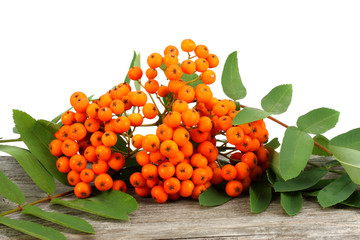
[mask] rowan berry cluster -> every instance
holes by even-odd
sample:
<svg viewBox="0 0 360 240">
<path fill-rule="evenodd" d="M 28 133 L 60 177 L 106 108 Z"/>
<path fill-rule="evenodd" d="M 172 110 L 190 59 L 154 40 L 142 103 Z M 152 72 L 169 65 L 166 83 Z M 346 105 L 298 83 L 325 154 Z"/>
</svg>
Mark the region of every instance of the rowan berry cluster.
<svg viewBox="0 0 360 240">
<path fill-rule="evenodd" d="M 263 120 L 236 126 L 231 123 L 238 111 L 235 102 L 227 99 L 217 99 L 209 86 L 216 81 L 216 74 L 212 69 L 218 66 L 219 60 L 217 55 L 210 53 L 206 45 L 196 45 L 192 39 L 184 39 L 181 44 L 182 54 L 187 54 L 186 60 L 179 61 L 179 50 L 174 46 L 170 45 L 165 48 L 163 54 L 157 53 L 150 54 L 147 59 L 148 67 L 145 72 L 147 80 L 144 84 L 140 83 L 144 73 L 141 68 L 136 66 L 129 68 L 128 77 L 144 89 L 132 91 L 130 84 L 124 82 L 113 88 L 96 100 L 90 101 L 84 93 L 78 92 L 71 95 L 70 102 L 75 111 L 66 111 L 61 118 L 63 125 L 55 135 L 56 139 L 50 143 L 50 152 L 58 158 L 57 167 L 60 172 L 67 173 L 69 183 L 74 186 L 74 193 L 80 198 L 87 198 L 91 193 L 90 183 L 94 182 L 95 187 L 102 191 L 112 189 L 126 191 L 127 187 L 124 181 L 112 177 L 125 166 L 125 160 L 135 156 L 137 162 L 141 167 L 141 171 L 132 173 L 128 180 L 140 197 L 150 196 L 159 203 L 188 197 L 198 199 L 199 195 L 213 184 L 226 183 L 225 192 L 232 197 L 238 196 L 269 167 L 269 154 L 264 145 L 268 138 L 268 132 Z M 135 133 L 135 128 L 153 126 L 157 130 L 149 134 Z M 123 151 L 116 147 L 120 137 L 126 142 L 128 151 Z M 166 80 L 160 84 L 158 80 L 158 71 L 165 73 Z M 144 119 L 157 119 L 153 124 L 143 124 Z M 219 161 L 220 154 L 227 162 Z M 189 81 L 188 76 L 195 76 Z"/>
</svg>

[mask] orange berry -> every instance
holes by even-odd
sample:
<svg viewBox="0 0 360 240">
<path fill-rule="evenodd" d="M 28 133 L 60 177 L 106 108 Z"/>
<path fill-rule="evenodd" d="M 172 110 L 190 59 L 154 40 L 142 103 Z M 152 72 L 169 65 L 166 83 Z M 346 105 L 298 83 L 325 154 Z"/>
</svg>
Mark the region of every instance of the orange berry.
<svg viewBox="0 0 360 240">
<path fill-rule="evenodd" d="M 251 180 L 252 181 L 256 181 L 260 179 L 262 175 L 263 171 L 261 167 L 256 165 L 252 171 L 251 171 L 249 176 Z"/>
<path fill-rule="evenodd" d="M 203 132 L 207 132 L 211 130 L 213 126 L 212 121 L 209 117 L 205 116 L 201 116 L 199 120 L 198 125 L 199 130 Z"/>
<path fill-rule="evenodd" d="M 75 101 L 73 106 L 76 112 L 85 113 L 87 108 L 89 104 L 89 101 L 87 97 L 85 96 L 84 96 L 77 98 L 76 101 Z"/>
<path fill-rule="evenodd" d="M 181 64 L 181 68 L 183 72 L 183 73 L 188 74 L 193 74 L 195 72 L 196 68 L 196 67 L 195 63 L 191 60 L 190 59 L 188 60 L 184 60 Z"/>
<path fill-rule="evenodd" d="M 173 129 L 167 125 L 166 124 L 162 124 L 158 126 L 156 130 L 156 135 L 159 139 L 160 141 L 171 140 L 173 137 Z"/>
<path fill-rule="evenodd" d="M 201 185 L 196 185 L 194 188 L 193 192 L 191 196 L 194 200 L 197 200 L 199 198 L 200 194 L 206 190 L 206 186 L 203 184 L 199 184 Z"/>
<path fill-rule="evenodd" d="M 101 138 L 102 142 L 105 146 L 111 147 L 115 145 L 117 141 L 117 136 L 114 132 L 110 131 L 108 131 L 103 134 L 102 134 Z"/>
<path fill-rule="evenodd" d="M 164 181 L 164 185 L 163 185 L 165 192 L 169 194 L 173 194 L 177 193 L 180 189 L 180 180 L 174 177 L 170 177 L 172 178 L 169 178 Z"/>
<path fill-rule="evenodd" d="M 168 158 L 169 162 L 170 162 L 175 166 L 176 166 L 180 163 L 183 162 L 185 157 L 183 152 L 179 151 L 178 151 L 174 157 L 172 157 Z"/>
<path fill-rule="evenodd" d="M 193 153 L 193 145 L 189 140 L 185 145 L 181 146 L 179 146 L 179 150 L 184 154 L 184 157 L 190 157 Z"/>
<path fill-rule="evenodd" d="M 168 54 L 173 54 L 177 56 L 179 55 L 179 51 L 178 50 L 175 46 L 171 45 L 167 46 L 164 50 L 164 56 Z"/>
<path fill-rule="evenodd" d="M 100 174 L 108 172 L 109 167 L 107 162 L 106 161 L 98 160 L 100 161 L 93 162 L 92 167 L 92 169 L 96 175 L 100 175 Z"/>
<path fill-rule="evenodd" d="M 241 159 L 241 162 L 243 162 L 247 164 L 252 171 L 258 163 L 258 161 L 256 155 L 252 152 L 247 152 L 245 153 L 244 153 Z"/>
<path fill-rule="evenodd" d="M 182 127 L 177 127 L 174 132 L 172 137 L 175 143 L 179 146 L 184 146 L 190 139 L 190 134 L 186 129 Z"/>
<path fill-rule="evenodd" d="M 73 140 L 69 139 L 67 139 L 62 142 L 61 149 L 64 155 L 70 157 L 74 155 L 78 153 L 79 147 L 78 143 Z"/>
<path fill-rule="evenodd" d="M 75 92 L 71 95 L 70 100 L 70 104 L 73 106 L 77 100 L 78 99 L 83 97 L 87 97 L 86 96 L 83 92 L 78 91 L 76 92 Z"/>
<path fill-rule="evenodd" d="M 163 62 L 167 68 L 168 67 L 171 65 L 177 65 L 178 63 L 178 57 L 174 54 L 166 54 L 165 56 L 164 54 Z"/>
<path fill-rule="evenodd" d="M 175 111 L 171 111 L 165 116 L 164 121 L 164 123 L 168 126 L 174 128 L 178 127 L 181 123 L 182 118 L 180 113 Z"/>
<path fill-rule="evenodd" d="M 232 165 L 230 164 L 226 164 L 226 166 L 225 164 L 221 170 L 221 175 L 223 179 L 229 181 L 234 180 L 237 176 L 237 172 L 236 168 Z"/>
<path fill-rule="evenodd" d="M 200 116 L 198 112 L 194 109 L 187 109 L 187 110 L 183 112 L 181 116 L 182 122 L 183 122 L 185 126 L 190 127 L 195 125 L 199 122 L 200 118 Z"/>
<path fill-rule="evenodd" d="M 138 196 L 142 197 L 146 197 L 150 196 L 151 192 L 151 190 L 148 186 L 145 186 L 141 187 L 135 187 L 134 190 L 135 188 L 135 192 Z"/>
<path fill-rule="evenodd" d="M 190 52 L 195 50 L 196 46 L 195 42 L 193 40 L 189 39 L 184 39 L 181 43 L 181 49 L 185 52 Z"/>
<path fill-rule="evenodd" d="M 124 116 L 119 116 L 121 117 L 116 118 L 114 124 L 114 130 L 118 133 L 122 133 L 126 132 L 130 129 L 131 123 L 128 117 Z"/>
<path fill-rule="evenodd" d="M 146 181 L 145 179 L 140 172 L 136 172 L 132 174 L 129 179 L 130 183 L 133 187 L 142 187 L 146 185 Z"/>
<path fill-rule="evenodd" d="M 67 178 L 68 182 L 71 186 L 75 186 L 77 183 L 81 182 L 80 175 L 80 173 L 74 170 L 72 170 L 67 173 Z"/>
<path fill-rule="evenodd" d="M 226 132 L 226 136 L 227 140 L 230 144 L 237 145 L 235 144 L 240 144 L 244 137 L 244 133 L 242 129 L 243 128 L 237 127 L 230 127 Z"/>
<path fill-rule="evenodd" d="M 172 105 L 172 110 L 177 112 L 181 113 L 188 109 L 188 103 L 186 101 L 179 99 L 177 100 L 175 100 Z"/>
<path fill-rule="evenodd" d="M 145 84 L 144 87 L 147 92 L 152 94 L 157 92 L 159 88 L 159 84 L 157 80 L 153 79 L 149 79 Z"/>
<path fill-rule="evenodd" d="M 117 179 L 118 180 L 114 180 L 113 183 L 112 190 L 122 191 L 122 192 L 126 193 L 127 189 L 127 185 L 126 184 L 123 180 Z"/>
<path fill-rule="evenodd" d="M 216 80 L 216 74 L 211 70 L 207 70 L 205 71 L 201 74 L 201 78 L 203 82 L 204 83 L 209 85 L 215 82 Z"/>
<path fill-rule="evenodd" d="M 167 78 L 167 79 L 175 81 L 173 80 L 180 80 L 181 77 L 183 73 L 181 67 L 180 67 L 176 64 L 171 64 L 173 65 L 169 65 L 166 69 L 165 74 Z"/>
<path fill-rule="evenodd" d="M 211 91 L 210 87 L 205 84 L 198 84 L 195 88 L 195 95 L 198 102 L 201 102 L 206 103 L 211 101 L 213 97 L 212 91 Z"/>
<path fill-rule="evenodd" d="M 212 109 L 215 114 L 219 117 L 224 116 L 228 113 L 229 109 L 228 108 L 224 103 L 220 101 L 221 102 L 216 103 L 213 107 L 213 109 Z"/>
<path fill-rule="evenodd" d="M 84 156 L 87 160 L 89 162 L 93 162 L 97 160 L 96 152 L 96 148 L 93 146 L 88 146 L 85 150 L 84 152 Z"/>
<path fill-rule="evenodd" d="M 138 149 L 142 147 L 142 143 L 143 135 L 139 134 L 135 134 L 131 139 L 131 142 L 133 146 L 134 147 Z"/>
<path fill-rule="evenodd" d="M 208 48 L 204 45 L 197 45 L 194 51 L 195 51 L 195 55 L 199 58 L 207 58 L 209 56 L 209 52 Z"/>
<path fill-rule="evenodd" d="M 168 158 L 173 157 L 174 157 L 179 150 L 178 149 L 178 145 L 172 140 L 166 140 L 162 142 L 160 146 L 160 150 L 161 154 Z"/>
<path fill-rule="evenodd" d="M 166 202 L 168 198 L 168 194 L 165 191 L 163 187 L 164 186 L 159 186 L 154 186 L 151 190 L 151 195 L 154 200 L 158 203 L 164 203 Z"/>
<path fill-rule="evenodd" d="M 49 147 L 49 151 L 50 149 L 51 154 L 57 157 L 61 156 L 63 153 L 62 149 L 63 141 L 62 141 L 58 139 L 55 139 L 51 141 Z"/>
<path fill-rule="evenodd" d="M 138 80 L 142 77 L 143 73 L 140 67 L 136 66 L 135 66 L 131 68 L 130 68 L 128 72 L 128 77 L 132 80 Z"/>
<path fill-rule="evenodd" d="M 152 163 L 158 165 L 165 161 L 166 159 L 166 157 L 161 153 L 159 149 L 153 152 L 150 152 L 149 156 L 151 164 Z"/>
<path fill-rule="evenodd" d="M 186 85 L 186 84 L 183 80 L 179 79 L 180 80 L 173 80 L 168 83 L 168 88 L 171 93 L 176 94 L 179 92 L 180 88 Z"/>
<path fill-rule="evenodd" d="M 193 173 L 191 179 L 194 184 L 197 185 L 205 184 L 208 180 L 208 178 L 207 171 L 203 168 L 197 168 L 193 170 Z"/>
<path fill-rule="evenodd" d="M 182 100 L 188 103 L 190 103 L 194 101 L 195 97 L 195 91 L 193 87 L 189 85 L 185 85 L 181 87 L 178 92 L 178 99 Z"/>
<path fill-rule="evenodd" d="M 132 94 L 131 98 L 131 102 L 133 106 L 144 106 L 146 104 L 147 100 L 147 96 L 143 91 L 139 90 L 139 91 L 134 92 L 134 94 Z"/>
<path fill-rule="evenodd" d="M 150 159 L 149 154 L 145 151 L 139 151 L 136 155 L 136 159 L 139 165 L 142 166 L 143 166 L 150 163 Z"/>
<path fill-rule="evenodd" d="M 163 179 L 167 179 L 171 177 L 175 174 L 175 167 L 172 163 L 168 162 L 162 162 L 158 167 L 158 175 Z"/>
<path fill-rule="evenodd" d="M 148 68 L 145 73 L 146 73 L 146 77 L 149 79 L 153 79 L 156 78 L 157 74 L 157 70 L 152 68 Z"/>
<path fill-rule="evenodd" d="M 270 157 L 270 153 L 269 152 L 266 148 L 262 147 L 261 147 L 256 151 L 255 155 L 256 154 L 259 164 L 262 164 L 269 161 Z"/>
<path fill-rule="evenodd" d="M 87 161 L 83 155 L 80 155 L 76 154 L 71 157 L 69 161 L 69 165 L 71 169 L 77 171 L 77 172 L 81 172 L 82 170 L 86 168 L 87 162 Z"/>
<path fill-rule="evenodd" d="M 158 92 L 157 92 L 160 97 L 166 97 L 170 92 L 168 87 L 167 86 L 161 85 L 158 90 Z"/>
<path fill-rule="evenodd" d="M 114 170 L 117 171 L 121 170 L 124 167 L 125 163 L 125 158 L 122 154 L 118 153 L 113 153 L 107 163 L 108 163 L 108 166 Z"/>
<path fill-rule="evenodd" d="M 74 188 L 74 194 L 79 198 L 86 198 L 90 196 L 91 192 L 91 188 L 89 184 L 84 182 L 80 182 L 76 184 Z"/>
<path fill-rule="evenodd" d="M 141 114 L 139 113 L 133 113 L 129 115 L 128 118 L 130 121 L 131 126 L 140 126 L 143 122 L 143 118 Z"/>
<path fill-rule="evenodd" d="M 59 172 L 63 173 L 67 173 L 71 170 L 69 162 L 69 158 L 64 156 L 63 156 L 59 158 L 58 159 L 56 163 L 56 166 Z"/>
<path fill-rule="evenodd" d="M 80 178 L 82 182 L 89 183 L 93 181 L 95 177 L 95 174 L 93 170 L 88 168 L 83 169 L 80 173 Z"/>
<path fill-rule="evenodd" d="M 202 58 L 199 58 L 195 60 L 196 70 L 196 71 L 200 72 L 204 72 L 209 68 L 209 64 L 206 59 Z"/>
<path fill-rule="evenodd" d="M 213 143 L 209 141 L 205 141 L 199 144 L 197 149 L 198 153 L 202 154 L 204 157 L 209 158 L 213 151 L 215 151 L 215 147 Z"/>
<path fill-rule="evenodd" d="M 100 128 L 100 121 L 98 119 L 94 118 L 90 118 L 86 119 L 86 120 L 84 124 L 85 127 L 88 132 L 95 132 L 99 130 Z"/>
<path fill-rule="evenodd" d="M 141 175 L 142 173 L 143 178 L 147 180 L 150 179 L 156 179 L 158 176 L 158 169 L 156 165 L 150 163 L 142 166 Z"/>
<path fill-rule="evenodd" d="M 157 107 L 152 103 L 146 103 L 143 107 L 142 112 L 145 118 L 150 119 L 152 119 L 156 117 L 158 113 Z"/>
<path fill-rule="evenodd" d="M 214 54 L 209 54 L 209 56 L 205 59 L 207 60 L 209 64 L 209 68 L 214 68 L 218 66 L 219 62 L 219 61 L 218 57 Z"/>
<path fill-rule="evenodd" d="M 245 178 L 249 176 L 251 170 L 250 169 L 248 165 L 244 162 L 238 162 L 235 166 L 237 173 L 237 179 L 240 180 L 244 180 Z"/>
<path fill-rule="evenodd" d="M 109 106 L 111 110 L 114 114 L 118 115 L 123 113 L 125 109 L 125 105 L 120 99 L 116 99 L 112 101 Z"/>
<path fill-rule="evenodd" d="M 61 122 L 65 125 L 69 125 L 73 124 L 76 120 L 75 119 L 75 113 L 72 111 L 68 111 L 64 112 L 61 116 Z"/>
<path fill-rule="evenodd" d="M 228 182 L 225 187 L 225 192 L 226 192 L 228 196 L 232 197 L 236 197 L 240 195 L 241 194 L 243 190 L 243 186 L 241 182 L 237 180 L 232 180 Z"/>
<path fill-rule="evenodd" d="M 220 168 L 217 168 L 213 169 L 213 176 L 211 180 L 210 180 L 212 184 L 220 184 L 223 180 L 223 178 L 221 174 L 222 170 Z"/>
<path fill-rule="evenodd" d="M 199 153 L 196 153 L 192 155 L 191 160 L 191 165 L 195 167 L 202 168 L 206 167 L 208 163 L 207 159 L 203 155 Z"/>
<path fill-rule="evenodd" d="M 95 186 L 98 190 L 102 191 L 106 191 L 111 189 L 113 185 L 113 180 L 110 175 L 106 173 L 103 173 L 99 175 L 95 178 Z"/>
<path fill-rule="evenodd" d="M 85 121 L 87 118 L 87 116 L 85 112 L 79 113 L 81 112 L 76 112 L 74 116 L 76 121 L 77 122 L 81 123 L 85 122 Z"/>
<path fill-rule="evenodd" d="M 93 133 L 92 134 L 90 137 L 90 141 L 92 146 L 96 147 L 104 143 L 102 143 L 102 138 L 103 132 L 101 131 L 97 131 Z"/>
<path fill-rule="evenodd" d="M 142 146 L 143 149 L 148 152 L 154 152 L 158 149 L 160 145 L 160 141 L 158 137 L 156 135 L 152 134 L 148 134 L 143 137 Z"/>
<path fill-rule="evenodd" d="M 223 116 L 219 118 L 219 128 L 224 131 L 227 131 L 231 126 L 232 128 L 232 119 L 228 116 Z"/>
<path fill-rule="evenodd" d="M 207 140 L 210 134 L 209 132 L 202 132 L 197 128 L 195 129 L 193 129 L 188 132 L 190 132 L 190 136 L 191 140 L 192 140 L 197 143 L 199 143 L 203 142 Z"/>
<path fill-rule="evenodd" d="M 158 53 L 153 53 L 149 55 L 147 59 L 147 62 L 150 68 L 154 69 L 161 66 L 163 62 L 163 57 Z"/>
<path fill-rule="evenodd" d="M 193 182 L 190 180 L 183 180 L 182 182 L 181 180 L 180 188 L 179 192 L 182 197 L 190 197 L 192 194 L 195 186 Z"/>
<path fill-rule="evenodd" d="M 251 146 L 252 146 L 252 141 L 253 141 L 248 135 L 244 135 L 244 136 L 240 143 L 236 144 L 235 143 L 235 147 L 239 150 L 243 152 L 247 152 L 249 151 Z"/>
</svg>

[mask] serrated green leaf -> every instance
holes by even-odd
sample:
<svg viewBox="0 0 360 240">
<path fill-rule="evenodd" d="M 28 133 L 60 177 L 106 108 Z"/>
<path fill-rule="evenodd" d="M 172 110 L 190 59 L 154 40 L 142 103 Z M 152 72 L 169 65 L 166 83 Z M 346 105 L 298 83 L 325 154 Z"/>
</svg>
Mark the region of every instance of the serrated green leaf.
<svg viewBox="0 0 360 240">
<path fill-rule="evenodd" d="M 357 184 L 353 183 L 351 179 L 348 174 L 342 174 L 342 175 L 322 189 L 319 193 L 317 197 L 318 201 L 323 208 L 332 206 L 345 200 L 354 192 L 357 187 Z"/>
<path fill-rule="evenodd" d="M 286 112 L 290 104 L 292 96 L 292 85 L 290 84 L 283 84 L 285 85 L 280 85 L 274 88 L 262 99 L 261 104 L 263 110 L 272 114 L 280 114 Z"/>
<path fill-rule="evenodd" d="M 274 185 L 274 190 L 277 192 L 291 192 L 303 190 L 307 189 L 315 185 L 321 178 L 325 176 L 328 172 L 326 169 L 322 168 L 315 168 L 313 169 L 301 172 L 296 178 L 293 178 L 287 181 L 284 181 L 280 180 L 275 182 Z"/>
<path fill-rule="evenodd" d="M 283 208 L 288 215 L 293 216 L 299 213 L 302 208 L 303 200 L 301 192 L 282 192 L 281 195 L 281 204 Z"/>
<path fill-rule="evenodd" d="M 271 114 L 260 109 L 250 107 L 246 107 L 239 111 L 235 116 L 232 122 L 234 126 L 235 125 L 239 125 L 252 122 L 255 121 L 266 118 L 271 115 Z"/>
<path fill-rule="evenodd" d="M 263 181 L 252 183 L 249 190 L 250 200 L 250 204 L 251 212 L 256 213 L 258 213 L 262 212 L 267 209 L 267 208 L 271 202 L 272 198 L 272 188 L 267 184 Z"/>
<path fill-rule="evenodd" d="M 305 167 L 311 155 L 314 143 L 312 138 L 306 133 L 302 131 L 295 127 L 288 127 L 286 130 L 280 152 L 280 169 L 281 175 L 285 181 L 297 177 L 300 173 Z"/>
<path fill-rule="evenodd" d="M 47 193 L 51 195 L 55 192 L 55 182 L 53 177 L 44 167 L 39 161 L 32 153 L 25 149 L 19 147 L 6 145 L 0 145 L 0 150 L 9 154 L 14 157 L 25 171 L 38 187 Z"/>
<path fill-rule="evenodd" d="M 13 116 L 16 127 L 20 134 L 23 141 L 26 145 L 30 151 L 53 176 L 60 182 L 66 185 L 70 185 L 67 180 L 66 174 L 60 173 L 56 167 L 57 158 L 50 153 L 49 148 L 49 144 L 54 138 L 53 134 L 52 134 L 40 123 L 26 113 L 18 110 L 13 110 Z"/>
<path fill-rule="evenodd" d="M 276 149 L 281 145 L 277 137 L 273 139 L 265 144 L 266 147 L 271 147 L 272 149 Z"/>
<path fill-rule="evenodd" d="M 28 221 L 22 220 L 16 220 L 5 217 L 0 216 L 0 224 L 4 225 L 31 236 L 35 237 L 39 239 L 47 240 L 51 240 L 55 239 L 59 240 L 66 239 L 64 235 L 58 231 L 52 228 L 43 226 L 39 224 Z"/>
<path fill-rule="evenodd" d="M 340 112 L 327 108 L 319 108 L 311 111 L 306 114 L 299 117 L 297 121 L 297 124 L 298 128 L 305 132 L 315 134 L 321 134 L 327 131 L 335 126 L 338 120 Z"/>
<path fill-rule="evenodd" d="M 135 60 L 137 56 L 136 52 L 134 50 L 133 55 L 133 57 L 131 63 L 129 67 L 129 69 L 133 67 L 134 65 Z M 124 82 L 129 83 L 130 83 L 130 78 L 129 78 L 127 73 L 124 81 Z"/>
<path fill-rule="evenodd" d="M 329 141 L 325 136 L 321 135 L 317 135 L 312 139 L 322 146 L 326 148 L 328 148 Z M 332 155 L 323 150 L 316 145 L 314 145 L 312 154 L 314 155 L 323 156 L 330 156 Z"/>
<path fill-rule="evenodd" d="M 354 192 L 354 193 L 350 195 L 351 196 L 342 202 L 341 203 L 341 204 L 346 205 L 352 207 L 360 208 L 360 192 Z"/>
<path fill-rule="evenodd" d="M 129 220 L 128 213 L 134 212 L 138 206 L 136 201 L 131 195 L 118 191 L 112 190 L 114 191 L 108 191 L 97 194 L 93 197 L 88 198 L 84 199 L 78 199 L 67 201 L 57 198 L 53 198 L 50 203 L 53 204 L 59 204 L 61 205 L 90 213 L 108 218 L 123 220 Z"/>
<path fill-rule="evenodd" d="M 228 97 L 234 100 L 238 100 L 244 98 L 246 95 L 246 89 L 242 83 L 239 71 L 238 65 L 237 52 L 235 51 L 228 56 L 223 69 L 221 80 L 223 91 Z"/>
<path fill-rule="evenodd" d="M 214 187 L 212 186 L 199 195 L 199 201 L 200 205 L 206 206 L 210 206 L 210 207 L 214 206 L 218 206 L 223 204 L 227 202 L 233 198 L 231 197 L 230 197 L 224 192 L 226 191 L 220 191 Z"/>
<path fill-rule="evenodd" d="M 25 197 L 21 190 L 19 189 L 17 185 L 7 178 L 1 170 L 0 172 L 0 195 L 1 195 L 11 201 L 18 204 L 19 205 L 23 205 L 25 202 Z"/>
<path fill-rule="evenodd" d="M 55 212 L 48 212 L 44 211 L 38 207 L 33 205 L 26 205 L 21 212 L 23 214 L 33 215 L 34 216 L 54 223 L 59 225 L 77 230 L 82 232 L 89 233 L 95 233 L 95 232 L 92 226 L 86 221 L 78 217 L 73 216 L 66 214 Z"/>
</svg>

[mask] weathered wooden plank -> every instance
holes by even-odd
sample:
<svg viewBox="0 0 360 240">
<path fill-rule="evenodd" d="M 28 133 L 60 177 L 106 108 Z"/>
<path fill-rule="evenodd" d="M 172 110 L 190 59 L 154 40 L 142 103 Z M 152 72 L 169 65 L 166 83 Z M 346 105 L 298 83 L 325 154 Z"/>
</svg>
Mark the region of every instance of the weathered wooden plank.
<svg viewBox="0 0 360 240">
<path fill-rule="evenodd" d="M 180 200 L 159 205 L 149 198 L 144 199 L 136 197 L 139 204 L 139 209 L 130 215 L 130 221 L 120 221 L 112 220 L 60 206 L 52 206 L 47 203 L 37 205 L 47 211 L 56 211 L 72 214 L 83 218 L 93 225 L 96 231 L 96 235 L 89 235 L 55 225 L 41 220 L 15 213 L 7 216 L 16 219 L 26 219 L 52 227 L 63 232 L 68 239 L 190 239 L 194 238 L 199 239 L 305 239 L 358 239 L 360 235 L 360 229 L 358 225 L 360 218 L 358 210 L 344 206 L 340 206 L 324 209 L 315 201 L 311 198 L 306 198 L 300 214 L 290 218 L 282 209 L 277 195 L 267 210 L 260 214 L 251 214 L 248 196 L 244 196 L 230 201 L 224 205 L 212 208 L 200 206 L 196 201 L 189 199 Z M 27 202 L 33 201 L 46 196 L 31 181 L 14 159 L 10 157 L 0 157 L 0 169 L 23 190 L 27 198 Z M 0 239 L 29 239 L 29 237 L 4 226 L 0 226 Z M 14 204 L 0 197 L 0 212 L 15 208 Z M 57 193 L 68 191 L 68 187 L 57 184 Z M 73 199 L 73 196 L 69 196 L 64 199 Z"/>
</svg>

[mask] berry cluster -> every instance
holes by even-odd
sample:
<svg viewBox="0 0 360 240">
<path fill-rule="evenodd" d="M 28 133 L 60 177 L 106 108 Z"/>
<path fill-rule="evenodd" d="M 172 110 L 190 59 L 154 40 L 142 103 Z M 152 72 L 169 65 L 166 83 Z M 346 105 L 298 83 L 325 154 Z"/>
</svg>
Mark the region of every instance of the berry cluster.
<svg viewBox="0 0 360 240">
<path fill-rule="evenodd" d="M 143 90 L 132 91 L 130 84 L 124 82 L 113 88 L 96 100 L 90 101 L 83 92 L 73 93 L 69 101 L 75 110 L 63 113 L 61 120 L 63 125 L 55 135 L 56 139 L 50 143 L 50 152 L 58 158 L 57 167 L 60 172 L 67 173 L 69 183 L 74 186 L 74 191 L 77 197 L 86 199 L 91 193 L 90 183 L 94 182 L 95 187 L 103 192 L 110 189 L 126 191 L 127 187 L 123 180 L 115 180 L 116 173 L 124 167 L 126 160 L 136 155 L 136 160 L 142 171 L 131 174 L 129 181 L 139 196 L 144 197 L 150 196 L 159 203 L 165 203 L 168 199 L 175 200 L 181 197 L 198 199 L 199 195 L 213 184 L 226 183 L 225 192 L 232 197 L 239 196 L 243 191 L 248 189 L 252 181 L 256 181 L 269 166 L 269 154 L 264 145 L 268 138 L 268 132 L 263 120 L 235 126 L 231 122 L 238 112 L 234 101 L 226 99 L 217 99 L 209 86 L 216 81 L 216 74 L 212 69 L 218 66 L 219 60 L 215 54 L 210 54 L 206 45 L 196 45 L 192 39 L 184 39 L 181 44 L 182 54 L 188 54 L 184 61 L 179 61 L 179 51 L 175 46 L 169 45 L 164 50 L 164 54 L 152 53 L 147 59 L 148 68 L 145 72 L 147 80 L 143 85 L 140 80 L 143 76 L 142 68 L 135 66 L 129 69 L 128 78 L 139 84 Z M 136 128 L 154 125 L 156 132 L 148 134 L 135 133 Z M 158 84 L 158 71 L 164 72 L 166 79 L 165 84 Z M 127 151 L 116 147 L 120 138 L 127 144 Z M 153 124 L 143 124 L 144 119 L 157 119 Z M 229 161 L 218 160 L 220 155 Z M 195 77 L 189 81 L 189 76 Z M 135 149 L 131 150 L 130 143 Z"/>
</svg>

